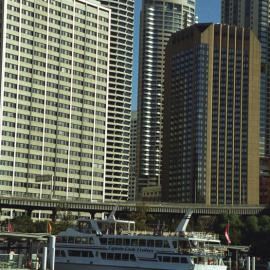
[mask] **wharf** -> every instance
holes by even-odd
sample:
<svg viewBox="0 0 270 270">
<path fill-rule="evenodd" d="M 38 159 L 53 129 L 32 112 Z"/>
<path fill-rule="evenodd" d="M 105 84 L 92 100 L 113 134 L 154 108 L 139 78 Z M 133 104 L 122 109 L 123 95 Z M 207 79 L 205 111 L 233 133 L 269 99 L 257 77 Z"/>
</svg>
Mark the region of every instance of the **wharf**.
<svg viewBox="0 0 270 270">
<path fill-rule="evenodd" d="M 43 233 L 24 233 L 4 232 L 0 232 L 0 270 L 5 269 L 23 270 L 24 269 L 41 269 L 41 263 L 43 256 L 44 247 L 47 247 L 51 235 Z"/>
</svg>

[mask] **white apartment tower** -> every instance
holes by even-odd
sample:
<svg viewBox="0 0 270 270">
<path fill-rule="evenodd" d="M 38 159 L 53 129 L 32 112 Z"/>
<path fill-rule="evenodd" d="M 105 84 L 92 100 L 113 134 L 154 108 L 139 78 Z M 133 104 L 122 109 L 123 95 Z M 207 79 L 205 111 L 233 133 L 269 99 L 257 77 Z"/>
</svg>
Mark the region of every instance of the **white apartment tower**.
<svg viewBox="0 0 270 270">
<path fill-rule="evenodd" d="M 96 1 L 84 0 L 1 0 L 0 5 L 1 31 L 1 80 L 0 103 L 0 193 L 12 196 L 24 196 L 45 199 L 55 198 L 60 200 L 77 199 L 86 199 L 90 201 L 105 201 L 105 177 L 107 122 L 110 31 L 111 11 Z M 50 182 L 37 182 L 39 175 L 46 175 Z"/>
<path fill-rule="evenodd" d="M 160 171 L 162 140 L 162 112 L 163 92 L 165 50 L 168 41 L 172 33 L 182 29 L 191 25 L 195 22 L 195 0 L 164 0 L 160 1 L 154 0 L 143 0 L 141 13 L 140 38 L 139 74 L 138 91 L 138 132 L 137 136 L 138 140 L 137 147 L 137 192 L 139 194 L 143 187 L 156 186 L 160 185 Z"/>
<path fill-rule="evenodd" d="M 105 200 L 109 201 L 128 200 L 129 167 L 130 135 L 131 101 L 132 86 L 133 50 L 134 18 L 134 0 L 99 0 L 102 5 L 111 9 L 111 35 L 110 44 L 111 48 L 110 53 L 109 76 L 108 114 L 107 143 L 107 155 L 105 196 Z"/>
</svg>

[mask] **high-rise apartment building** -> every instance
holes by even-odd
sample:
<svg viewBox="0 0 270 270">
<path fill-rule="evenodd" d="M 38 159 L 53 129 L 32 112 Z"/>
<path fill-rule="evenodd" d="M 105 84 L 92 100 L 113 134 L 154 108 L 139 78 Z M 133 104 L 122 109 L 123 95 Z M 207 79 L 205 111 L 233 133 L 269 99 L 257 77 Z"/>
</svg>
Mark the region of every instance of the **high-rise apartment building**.
<svg viewBox="0 0 270 270">
<path fill-rule="evenodd" d="M 241 27 L 209 24 L 196 24 L 173 35 L 168 45 L 166 53 L 165 90 L 164 105 L 164 136 L 162 170 L 162 194 L 164 200 L 186 203 L 202 203 L 219 205 L 252 204 L 257 204 L 259 200 L 259 106 L 260 68 L 260 44 L 254 33 Z"/>
<path fill-rule="evenodd" d="M 29 196 L 41 198 L 55 198 L 62 199 L 79 198 L 91 201 L 104 201 L 107 122 L 109 53 L 111 12 L 108 8 L 101 6 L 97 1 L 81 0 L 56 0 L 52 1 L 18 0 L 3 0 L 1 4 L 1 67 L 0 128 L 0 193 L 15 196 Z M 38 182 L 38 175 L 46 175 L 50 182 Z"/>
<path fill-rule="evenodd" d="M 195 0 L 164 0 L 160 1 L 154 0 L 144 0 L 142 4 L 140 32 L 139 78 L 138 87 L 138 132 L 137 155 L 137 189 L 139 194 L 143 187 L 160 185 L 161 145 L 162 147 L 162 112 L 164 71 L 165 49 L 168 41 L 172 33 L 191 25 L 195 22 Z"/>
<path fill-rule="evenodd" d="M 270 29 L 270 0 L 222 0 L 222 8 L 221 17 L 222 23 L 233 25 L 236 25 L 252 29 L 261 43 L 261 75 L 260 98 L 260 157 L 270 157 L 270 69 L 269 71 L 270 63 L 270 35 L 269 37 Z"/>
<path fill-rule="evenodd" d="M 137 134 L 137 111 L 133 111 L 131 115 L 131 126 L 130 145 L 130 160 L 129 181 L 129 200 L 133 201 L 135 200 L 136 190 L 136 154 Z"/>
<path fill-rule="evenodd" d="M 103 5 L 110 8 L 112 17 L 111 21 L 110 46 L 109 83 L 108 110 L 108 125 L 107 156 L 105 198 L 107 200 L 128 200 L 129 165 L 130 135 L 131 101 L 132 86 L 133 50 L 134 18 L 134 0 L 98 0 Z"/>
</svg>

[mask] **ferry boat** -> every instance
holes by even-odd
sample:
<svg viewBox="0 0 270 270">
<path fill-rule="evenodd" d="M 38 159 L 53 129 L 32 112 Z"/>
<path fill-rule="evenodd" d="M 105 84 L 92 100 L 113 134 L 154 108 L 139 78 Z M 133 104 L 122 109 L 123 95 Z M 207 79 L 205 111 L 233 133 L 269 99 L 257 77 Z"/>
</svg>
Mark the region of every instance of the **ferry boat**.
<svg viewBox="0 0 270 270">
<path fill-rule="evenodd" d="M 187 232 L 186 227 L 191 216 L 190 212 L 185 215 L 174 233 L 141 232 L 135 231 L 135 221 L 120 220 L 116 219 L 113 211 L 110 216 L 105 220 L 83 219 L 79 219 L 75 228 L 69 228 L 58 235 L 56 239 L 55 260 L 55 270 L 72 270 L 76 269 L 83 270 L 127 270 L 131 269 L 152 270 L 226 270 L 223 260 L 225 250 L 221 245 L 217 235 L 207 233 Z"/>
</svg>

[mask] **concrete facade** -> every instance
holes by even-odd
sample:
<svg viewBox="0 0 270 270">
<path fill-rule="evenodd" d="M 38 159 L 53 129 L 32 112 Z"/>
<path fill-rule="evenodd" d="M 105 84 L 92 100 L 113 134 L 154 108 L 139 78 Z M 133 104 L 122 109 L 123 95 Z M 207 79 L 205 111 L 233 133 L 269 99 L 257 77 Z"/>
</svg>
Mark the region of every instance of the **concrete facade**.
<svg viewBox="0 0 270 270">
<path fill-rule="evenodd" d="M 106 170 L 105 200 L 111 201 L 128 200 L 129 166 L 130 142 L 131 101 L 132 87 L 133 57 L 134 14 L 134 0 L 98 0 L 102 5 L 111 9 L 111 14 L 110 51 L 109 77 L 108 114 L 108 134 L 106 160 L 107 161 Z"/>
<path fill-rule="evenodd" d="M 3 0 L 1 4 L 1 45 L 1 66 L 0 141 L 0 186 L 1 194 L 9 196 L 67 200 L 71 199 L 84 199 L 103 202 L 105 198 L 105 175 L 107 122 L 110 31 L 111 11 L 95 1 L 81 0 L 50 1 L 18 0 Z M 36 181 L 36 175 L 47 175 L 48 181 L 44 182 Z"/>
</svg>

